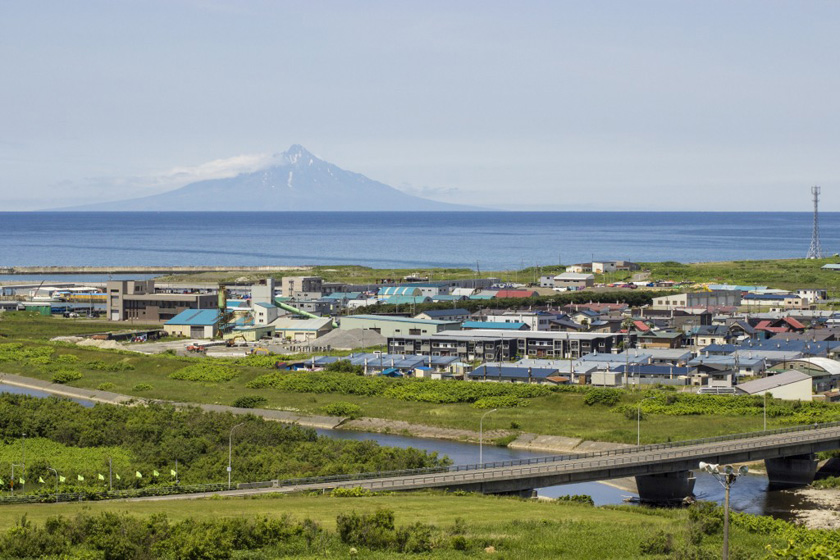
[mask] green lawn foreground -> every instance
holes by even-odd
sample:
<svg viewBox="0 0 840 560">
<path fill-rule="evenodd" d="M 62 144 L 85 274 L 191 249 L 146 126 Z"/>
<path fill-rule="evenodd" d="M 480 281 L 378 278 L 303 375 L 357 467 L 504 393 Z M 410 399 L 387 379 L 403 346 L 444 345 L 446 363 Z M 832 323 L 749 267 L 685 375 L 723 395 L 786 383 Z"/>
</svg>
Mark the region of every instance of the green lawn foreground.
<svg viewBox="0 0 840 560">
<path fill-rule="evenodd" d="M 705 559 L 720 551 L 721 535 L 706 536 L 701 543 L 689 543 L 689 517 L 686 509 L 657 509 L 622 506 L 598 508 L 580 504 L 475 495 L 457 495 L 426 492 L 353 498 L 303 495 L 164 501 L 102 502 L 46 504 L 20 506 L 12 505 L 0 507 L 0 530 L 7 530 L 15 525 L 24 514 L 30 522 L 41 524 L 49 517 L 58 516 L 71 517 L 79 513 L 94 515 L 105 511 L 143 517 L 163 513 L 172 521 L 191 519 L 198 521 L 228 517 L 281 516 L 287 514 L 298 520 L 310 518 L 329 531 L 335 531 L 337 514 L 350 512 L 371 513 L 382 508 L 394 511 L 397 527 L 420 522 L 446 530 L 461 520 L 466 529 L 465 536 L 477 545 L 466 551 L 443 550 L 425 554 L 424 558 L 455 558 L 488 557 L 482 548 L 486 545 L 496 546 L 496 558 L 572 558 L 580 560 L 614 558 L 639 558 L 641 547 L 662 534 L 669 535 L 675 547 L 706 551 Z M 770 535 L 757 535 L 733 526 L 730 539 L 733 549 L 756 558 L 764 557 L 765 546 L 784 547 L 784 539 Z M 366 558 L 388 558 L 401 554 L 366 551 L 360 555 Z M 650 554 L 645 558 L 666 558 L 666 555 Z"/>
</svg>

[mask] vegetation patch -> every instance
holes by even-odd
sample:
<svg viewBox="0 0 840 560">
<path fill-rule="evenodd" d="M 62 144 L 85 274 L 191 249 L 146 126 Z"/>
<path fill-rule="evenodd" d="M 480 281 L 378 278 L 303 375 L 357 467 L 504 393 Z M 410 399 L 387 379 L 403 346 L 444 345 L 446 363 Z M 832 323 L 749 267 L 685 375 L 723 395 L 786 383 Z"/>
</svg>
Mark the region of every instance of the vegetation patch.
<svg viewBox="0 0 840 560">
<path fill-rule="evenodd" d="M 528 402 L 525 400 L 515 396 L 505 395 L 503 396 L 492 396 L 479 398 L 471 404 L 472 407 L 482 409 L 489 409 L 512 408 L 527 406 Z"/>
<path fill-rule="evenodd" d="M 239 371 L 232 367 L 207 361 L 203 361 L 180 369 L 170 374 L 169 377 L 173 379 L 215 383 L 229 381 L 238 375 Z"/>
<path fill-rule="evenodd" d="M 232 452 L 235 461 L 234 480 L 240 482 L 433 467 L 448 464 L 449 460 L 415 449 L 397 449 L 382 447 L 372 441 L 335 440 L 319 437 L 315 430 L 264 420 L 257 417 L 205 412 L 198 408 L 179 408 L 151 403 L 145 406 L 131 407 L 101 404 L 87 408 L 70 400 L 55 398 L 38 398 L 15 394 L 0 394 L 0 442 L 0 465 L 18 461 L 22 445 L 19 434 L 26 433 L 27 474 L 30 481 L 55 481 L 51 466 L 67 479 L 58 485 L 63 493 L 72 489 L 104 490 L 104 482 L 98 475 L 108 476 L 108 456 L 112 458 L 115 490 L 173 484 L 176 459 L 178 477 L 182 484 L 216 483 L 225 480 L 231 429 L 238 424 L 245 422 L 234 434 Z M 26 490 L 47 495 L 54 492 L 54 484 L 26 484 Z"/>
<path fill-rule="evenodd" d="M 360 406 L 352 403 L 344 402 L 337 402 L 324 406 L 323 410 L 326 415 L 331 416 L 357 418 L 362 415 L 362 410 Z"/>
<path fill-rule="evenodd" d="M 248 395 L 237 398 L 232 404 L 233 407 L 242 408 L 258 408 L 263 405 L 266 404 L 267 400 L 265 397 L 253 395 Z"/>
<path fill-rule="evenodd" d="M 82 373 L 77 370 L 69 368 L 60 368 L 53 373 L 52 378 L 53 383 L 63 384 L 71 382 L 82 378 Z"/>
</svg>

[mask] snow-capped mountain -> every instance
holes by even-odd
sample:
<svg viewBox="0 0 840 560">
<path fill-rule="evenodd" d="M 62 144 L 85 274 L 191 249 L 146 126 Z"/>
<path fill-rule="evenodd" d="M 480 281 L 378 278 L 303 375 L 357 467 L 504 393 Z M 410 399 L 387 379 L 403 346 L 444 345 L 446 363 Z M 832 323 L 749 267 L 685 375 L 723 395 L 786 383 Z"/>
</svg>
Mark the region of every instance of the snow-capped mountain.
<svg viewBox="0 0 840 560">
<path fill-rule="evenodd" d="M 172 191 L 142 198 L 75 207 L 69 210 L 102 211 L 441 211 L 478 210 L 476 208 L 434 201 L 409 195 L 380 182 L 372 180 L 360 174 L 347 171 L 318 158 L 299 145 L 293 145 L 286 152 L 274 156 L 272 165 L 268 168 L 227 178 L 198 181 Z"/>
</svg>

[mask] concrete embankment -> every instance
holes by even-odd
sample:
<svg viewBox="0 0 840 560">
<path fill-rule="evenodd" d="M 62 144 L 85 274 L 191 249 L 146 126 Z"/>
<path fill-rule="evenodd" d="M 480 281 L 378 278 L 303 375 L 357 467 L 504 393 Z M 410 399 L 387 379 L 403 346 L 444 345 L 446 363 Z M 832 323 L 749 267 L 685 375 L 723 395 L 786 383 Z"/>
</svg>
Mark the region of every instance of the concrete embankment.
<svg viewBox="0 0 840 560">
<path fill-rule="evenodd" d="M 0 267 L 0 275 L 39 275 L 90 274 L 169 274 L 215 272 L 269 272 L 302 271 L 311 270 L 309 266 L 223 266 L 219 267 L 207 266 L 114 266 L 107 267 L 89 266 L 71 267 L 67 266 L 23 266 L 19 267 Z"/>
</svg>

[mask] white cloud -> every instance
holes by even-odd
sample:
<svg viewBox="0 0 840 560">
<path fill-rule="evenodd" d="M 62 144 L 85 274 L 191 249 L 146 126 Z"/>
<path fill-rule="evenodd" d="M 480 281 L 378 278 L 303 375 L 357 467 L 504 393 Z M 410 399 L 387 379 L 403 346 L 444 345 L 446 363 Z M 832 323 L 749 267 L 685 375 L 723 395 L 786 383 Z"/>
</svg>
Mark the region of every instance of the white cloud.
<svg viewBox="0 0 840 560">
<path fill-rule="evenodd" d="M 218 159 L 192 166 L 181 166 L 158 172 L 154 172 L 147 175 L 87 177 L 79 180 L 63 181 L 51 188 L 51 206 L 56 207 L 64 205 L 65 198 L 61 194 L 71 195 L 65 199 L 73 204 L 83 204 L 149 196 L 176 189 L 191 183 L 199 181 L 232 177 L 242 173 L 248 173 L 269 167 L 276 159 L 270 154 L 245 154 L 228 158 Z"/>
</svg>

